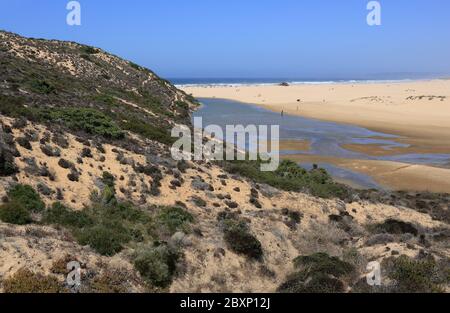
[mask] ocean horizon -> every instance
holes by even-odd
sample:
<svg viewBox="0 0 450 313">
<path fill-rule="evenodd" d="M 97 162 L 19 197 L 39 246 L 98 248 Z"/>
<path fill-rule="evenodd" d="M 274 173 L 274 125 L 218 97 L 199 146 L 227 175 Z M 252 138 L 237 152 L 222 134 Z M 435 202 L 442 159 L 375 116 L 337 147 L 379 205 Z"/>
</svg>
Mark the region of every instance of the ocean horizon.
<svg viewBox="0 0 450 313">
<path fill-rule="evenodd" d="M 291 85 L 310 84 L 343 84 L 347 83 L 352 84 L 375 83 L 381 83 L 385 82 L 392 83 L 399 82 L 416 81 L 442 78 L 442 76 L 434 75 L 424 75 L 420 76 L 414 75 L 408 76 L 389 76 L 377 78 L 316 78 L 281 78 L 277 77 L 273 78 L 168 78 L 168 80 L 176 86 L 180 87 L 201 86 L 237 86 L 260 85 L 274 85 L 282 83 L 287 83 Z"/>
</svg>

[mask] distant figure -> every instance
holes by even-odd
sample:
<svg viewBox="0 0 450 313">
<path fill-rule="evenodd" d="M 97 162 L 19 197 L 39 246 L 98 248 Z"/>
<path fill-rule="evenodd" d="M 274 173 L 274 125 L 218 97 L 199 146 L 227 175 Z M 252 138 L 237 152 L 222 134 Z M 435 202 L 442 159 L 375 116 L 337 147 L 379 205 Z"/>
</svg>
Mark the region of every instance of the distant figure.
<svg viewBox="0 0 450 313">
<path fill-rule="evenodd" d="M 281 111 L 281 115 L 283 118 L 284 114 L 284 110 Z"/>
</svg>

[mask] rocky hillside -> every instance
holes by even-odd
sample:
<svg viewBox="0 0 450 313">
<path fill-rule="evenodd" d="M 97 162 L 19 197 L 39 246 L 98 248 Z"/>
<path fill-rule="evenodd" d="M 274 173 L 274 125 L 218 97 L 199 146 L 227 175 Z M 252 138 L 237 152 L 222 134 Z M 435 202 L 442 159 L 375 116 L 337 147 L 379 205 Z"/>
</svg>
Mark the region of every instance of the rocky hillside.
<svg viewBox="0 0 450 313">
<path fill-rule="evenodd" d="M 28 39 L 2 32 L 0 46 L 0 127 L 0 291 L 7 292 L 353 292 L 449 292 L 450 267 L 448 195 L 391 194 L 372 191 L 358 192 L 334 183 L 324 170 L 316 169 L 308 172 L 300 169 L 294 163 L 286 162 L 274 173 L 259 173 L 257 164 L 250 162 L 226 163 L 178 162 L 171 159 L 168 146 L 171 140 L 167 132 L 174 123 L 189 123 L 189 110 L 196 105 L 196 101 L 147 70 L 97 49 L 73 43 Z M 383 286 L 371 287 L 365 282 L 366 265 L 373 260 L 381 263 Z M 66 284 L 67 263 L 78 261 L 82 268 L 81 285 L 77 287 Z"/>
</svg>

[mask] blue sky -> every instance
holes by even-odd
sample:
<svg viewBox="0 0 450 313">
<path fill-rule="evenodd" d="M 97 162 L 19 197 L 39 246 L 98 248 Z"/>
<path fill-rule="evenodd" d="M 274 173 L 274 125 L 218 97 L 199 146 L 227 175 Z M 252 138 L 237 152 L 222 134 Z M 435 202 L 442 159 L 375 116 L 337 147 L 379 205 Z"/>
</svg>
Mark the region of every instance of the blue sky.
<svg viewBox="0 0 450 313">
<path fill-rule="evenodd" d="M 79 0 L 82 8 L 82 26 L 69 27 L 66 23 L 66 0 L 0 0 L 0 28 L 27 36 L 75 41 L 97 46 L 150 68 L 165 77 L 242 77 L 353 78 L 382 75 L 389 73 L 425 73 L 450 74 L 450 0 L 381 0 L 382 10 L 382 26 L 369 27 L 366 22 L 368 0 L 126 0 Z"/>
</svg>

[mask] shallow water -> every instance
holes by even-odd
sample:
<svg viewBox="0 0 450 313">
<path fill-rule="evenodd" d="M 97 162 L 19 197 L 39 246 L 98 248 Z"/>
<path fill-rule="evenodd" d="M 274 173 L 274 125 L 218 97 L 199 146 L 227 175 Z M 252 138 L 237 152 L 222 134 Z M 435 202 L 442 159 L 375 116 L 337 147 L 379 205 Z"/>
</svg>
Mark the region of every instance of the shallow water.
<svg viewBox="0 0 450 313">
<path fill-rule="evenodd" d="M 395 161 L 414 164 L 444 165 L 450 163 L 450 155 L 436 154 L 409 154 L 377 157 L 347 150 L 342 148 L 342 144 L 379 144 L 387 147 L 409 147 L 391 140 L 399 137 L 389 134 L 375 132 L 361 127 L 317 120 L 303 117 L 288 115 L 281 116 L 281 114 L 256 106 L 229 100 L 219 99 L 207 99 L 203 98 L 199 101 L 204 105 L 198 111 L 194 113 L 194 117 L 203 117 L 203 126 L 214 124 L 218 125 L 225 129 L 225 125 L 269 125 L 280 125 L 280 140 L 308 140 L 311 144 L 311 151 L 281 151 L 282 154 L 309 154 L 334 157 L 346 158 Z M 355 172 L 347 177 L 358 183 L 362 183 L 369 188 L 373 188 L 373 182 L 368 182 L 367 177 L 355 177 Z M 331 168 L 330 164 L 330 171 L 337 173 L 336 167 Z"/>
</svg>

